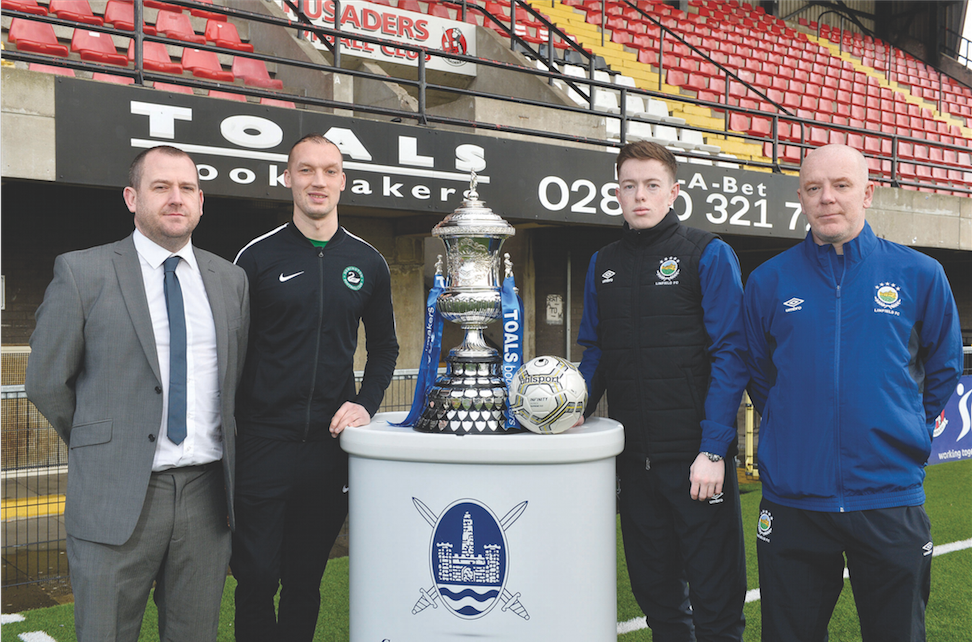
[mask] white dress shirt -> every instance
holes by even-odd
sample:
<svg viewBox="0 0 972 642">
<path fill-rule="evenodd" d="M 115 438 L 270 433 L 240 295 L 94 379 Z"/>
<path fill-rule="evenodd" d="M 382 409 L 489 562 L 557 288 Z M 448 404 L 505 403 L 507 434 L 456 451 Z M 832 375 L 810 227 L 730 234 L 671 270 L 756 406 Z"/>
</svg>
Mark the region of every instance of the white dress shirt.
<svg viewBox="0 0 972 642">
<path fill-rule="evenodd" d="M 170 468 L 205 464 L 222 459 L 223 453 L 215 326 L 211 308 L 191 242 L 175 253 L 168 251 L 147 238 L 136 229 L 133 238 L 139 258 L 158 356 L 163 393 L 163 412 L 153 465 L 154 473 Z M 164 261 L 175 254 L 182 258 L 176 270 L 183 296 L 186 319 L 187 351 L 187 436 L 181 444 L 175 444 L 167 438 L 167 420 L 169 377 L 169 357 L 170 345 L 168 316 L 164 293 Z"/>
</svg>

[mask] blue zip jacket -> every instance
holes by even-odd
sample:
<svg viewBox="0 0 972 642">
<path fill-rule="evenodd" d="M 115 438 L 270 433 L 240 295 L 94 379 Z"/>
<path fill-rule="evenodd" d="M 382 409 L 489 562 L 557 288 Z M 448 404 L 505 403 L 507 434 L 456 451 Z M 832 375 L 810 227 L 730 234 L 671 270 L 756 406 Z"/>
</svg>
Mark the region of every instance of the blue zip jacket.
<svg viewBox="0 0 972 642">
<path fill-rule="evenodd" d="M 818 246 L 809 233 L 803 243 L 767 261 L 750 275 L 745 292 L 745 323 L 749 347 L 750 395 L 761 416 L 758 456 L 764 497 L 782 505 L 814 511 L 837 512 L 920 505 L 924 502 L 923 479 L 935 421 L 955 388 L 962 366 L 961 333 L 956 305 L 944 271 L 936 260 L 911 249 L 876 237 L 867 223 L 858 237 L 843 245 L 844 256 L 839 258 L 831 245 Z"/>
</svg>

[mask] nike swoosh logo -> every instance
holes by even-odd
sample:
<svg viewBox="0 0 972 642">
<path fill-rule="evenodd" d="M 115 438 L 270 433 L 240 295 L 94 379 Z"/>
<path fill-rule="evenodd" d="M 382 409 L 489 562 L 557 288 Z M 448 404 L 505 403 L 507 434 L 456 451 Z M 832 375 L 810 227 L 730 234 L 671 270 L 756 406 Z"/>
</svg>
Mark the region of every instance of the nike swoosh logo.
<svg viewBox="0 0 972 642">
<path fill-rule="evenodd" d="M 344 485 L 342 491 L 342 492 L 346 494 L 349 490 L 349 486 L 348 485 Z"/>
<path fill-rule="evenodd" d="M 283 283 L 292 279 L 304 273 L 304 271 L 302 271 L 289 275 L 285 276 L 282 272 L 279 276 L 279 282 Z"/>
</svg>

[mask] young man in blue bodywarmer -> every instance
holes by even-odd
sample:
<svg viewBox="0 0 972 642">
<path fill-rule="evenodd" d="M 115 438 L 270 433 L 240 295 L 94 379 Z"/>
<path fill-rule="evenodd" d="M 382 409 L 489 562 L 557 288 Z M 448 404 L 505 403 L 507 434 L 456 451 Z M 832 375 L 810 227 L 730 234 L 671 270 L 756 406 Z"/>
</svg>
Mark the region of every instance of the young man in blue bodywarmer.
<svg viewBox="0 0 972 642">
<path fill-rule="evenodd" d="M 577 342 L 586 348 L 580 365 L 590 392 L 589 413 L 606 389 L 609 397 L 609 416 L 625 425 L 625 449 L 617 459 L 622 533 L 632 589 L 657 642 L 740 641 L 744 630 L 745 564 L 738 487 L 734 463 L 736 444 L 735 417 L 746 380 L 740 266 L 731 248 L 714 234 L 681 225 L 672 205 L 679 192 L 676 159 L 665 147 L 642 141 L 623 146 L 617 159 L 618 195 L 625 223 L 620 240 L 601 249 L 592 257 L 585 285 L 584 314 Z"/>
</svg>

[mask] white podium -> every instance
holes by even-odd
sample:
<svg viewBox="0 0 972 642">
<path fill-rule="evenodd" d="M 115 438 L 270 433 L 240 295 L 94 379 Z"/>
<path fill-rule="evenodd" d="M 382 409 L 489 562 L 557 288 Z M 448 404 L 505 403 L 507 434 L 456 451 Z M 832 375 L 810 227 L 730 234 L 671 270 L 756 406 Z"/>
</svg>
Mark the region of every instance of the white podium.
<svg viewBox="0 0 972 642">
<path fill-rule="evenodd" d="M 451 642 L 464 636 L 484 640 L 613 642 L 617 638 L 616 585 L 615 457 L 623 448 L 623 430 L 619 422 L 593 417 L 582 426 L 558 435 L 464 435 L 427 434 L 388 425 L 403 420 L 406 412 L 378 414 L 370 425 L 345 429 L 340 443 L 350 456 L 350 630 L 352 642 Z"/>
</svg>

